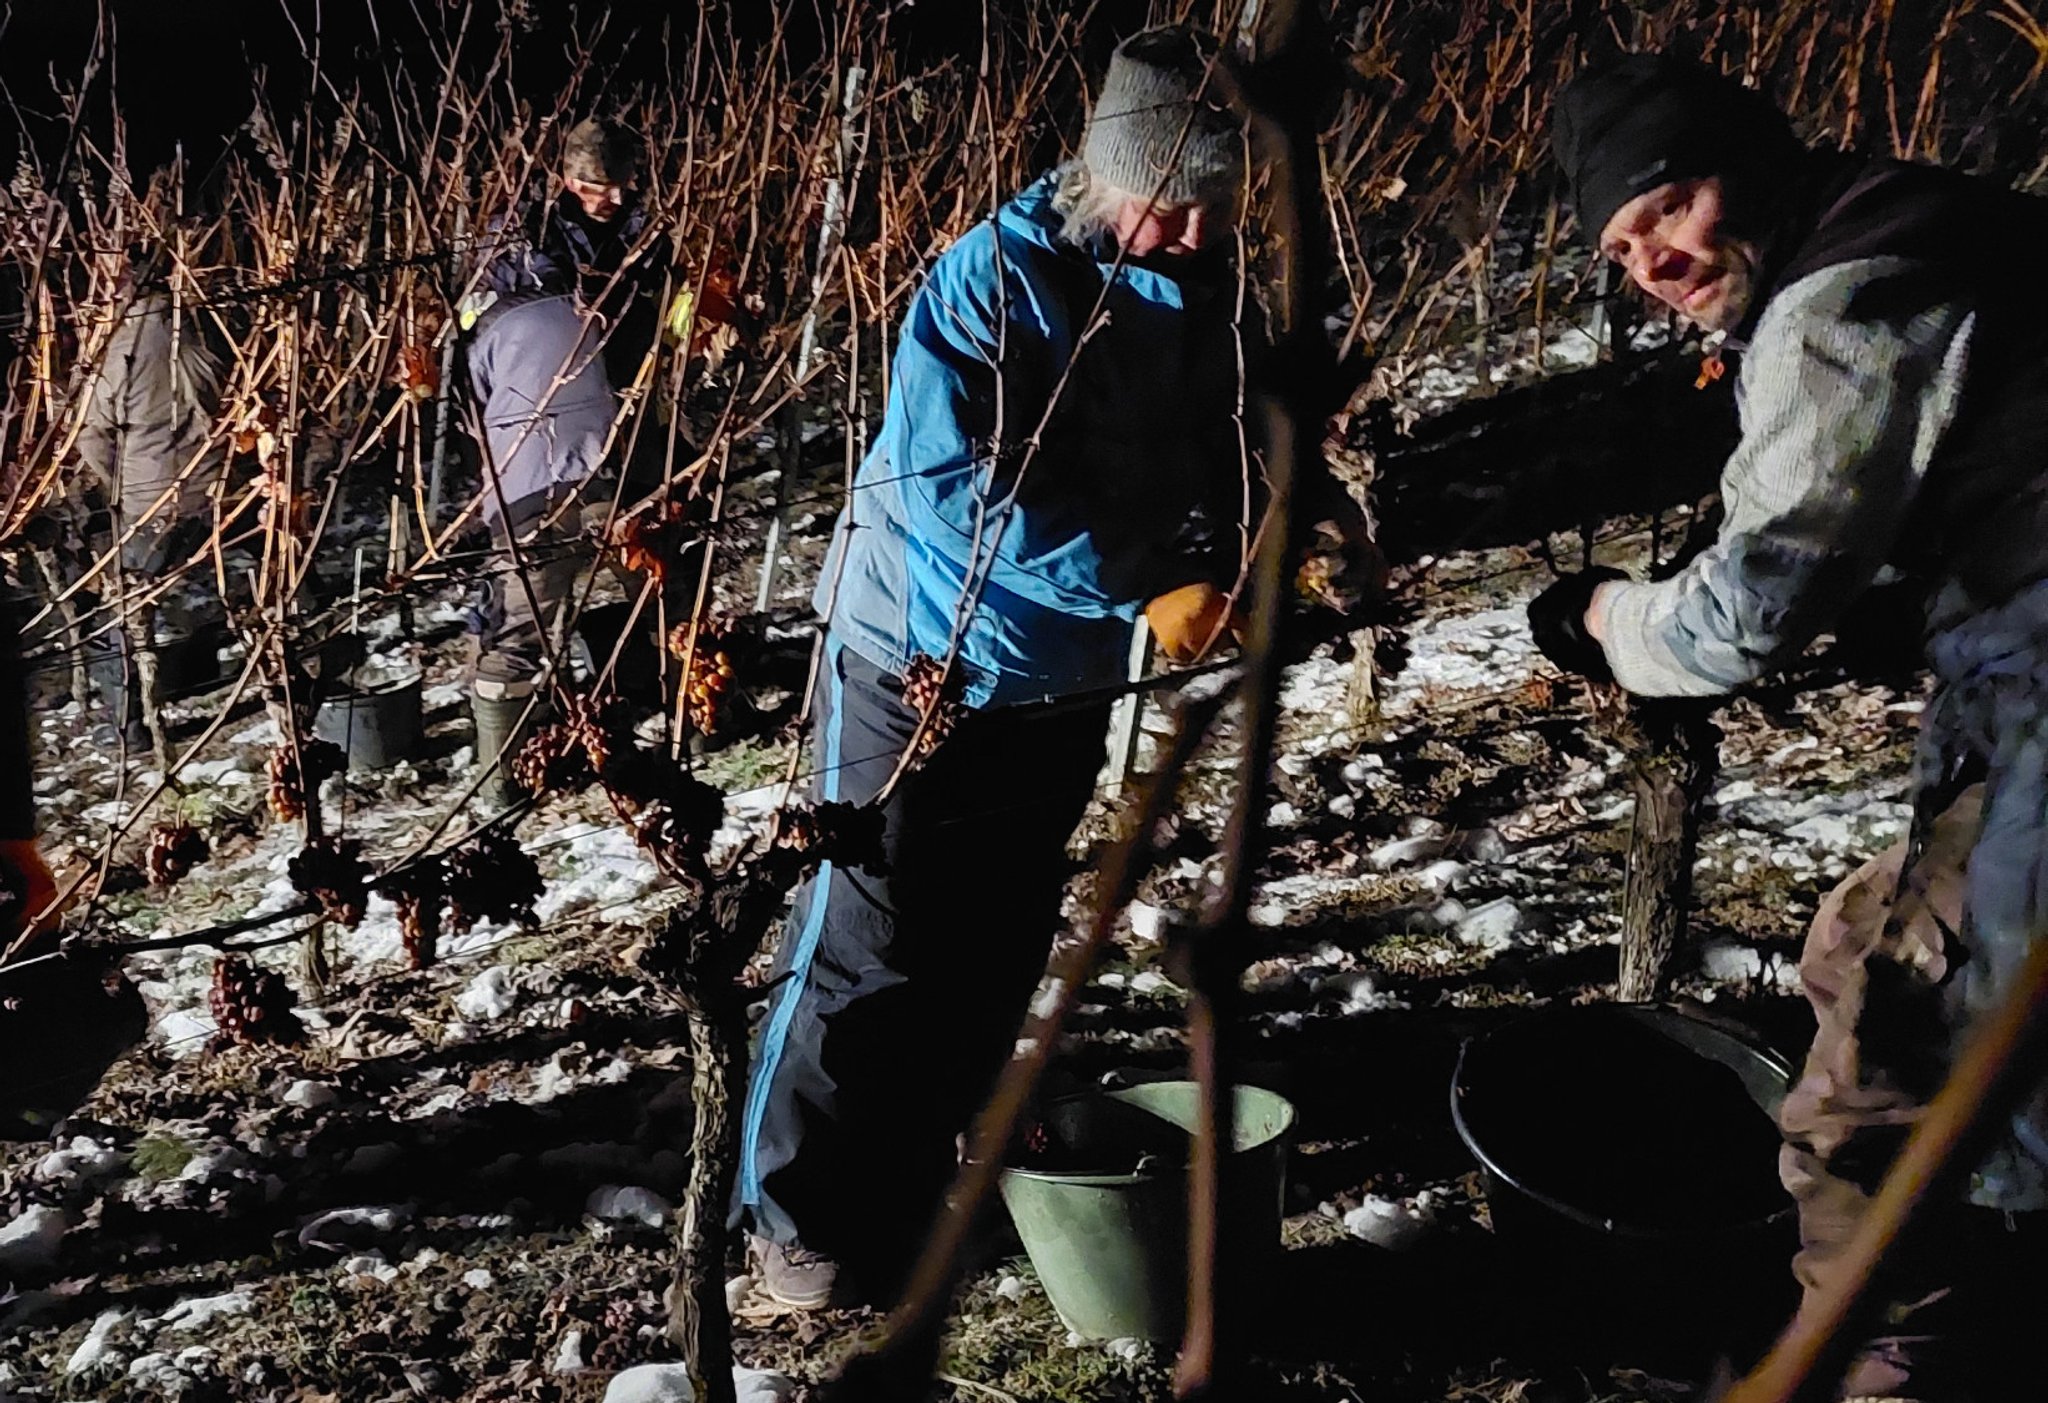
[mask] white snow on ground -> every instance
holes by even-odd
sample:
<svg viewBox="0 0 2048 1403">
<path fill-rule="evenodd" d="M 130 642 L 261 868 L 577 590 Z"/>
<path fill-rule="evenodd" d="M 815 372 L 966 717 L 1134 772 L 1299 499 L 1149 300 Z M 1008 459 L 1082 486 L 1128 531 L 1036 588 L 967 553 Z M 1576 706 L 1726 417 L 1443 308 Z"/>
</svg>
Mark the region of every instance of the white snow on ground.
<svg viewBox="0 0 2048 1403">
<path fill-rule="evenodd" d="M 1392 1251 L 1405 1251 L 1419 1244 L 1434 1231 L 1437 1221 L 1437 1194 L 1426 1190 L 1414 1198 L 1402 1199 L 1366 1194 L 1358 1207 L 1343 1214 L 1341 1220 L 1349 1235 Z"/>
<path fill-rule="evenodd" d="M 86 1335 L 63 1366 L 66 1375 L 76 1375 L 100 1369 L 113 1363 L 117 1357 L 117 1349 L 113 1341 L 115 1333 L 123 1328 L 132 1317 L 132 1313 L 124 1310 L 107 1310 L 97 1317 Z"/>
<path fill-rule="evenodd" d="M 577 819 L 555 827 L 529 825 L 526 846 L 540 865 L 547 884 L 535 913 L 544 925 L 575 919 L 629 921 L 645 915 L 647 903 L 667 887 L 665 880 L 624 829 Z M 129 967 L 152 1011 L 154 1038 L 177 1056 L 201 1051 L 215 1030 L 207 1005 L 215 954 L 211 948 L 147 952 L 131 958 Z M 288 864 L 300 845 L 295 825 L 275 825 L 237 862 L 207 864 L 203 879 L 221 891 L 255 895 L 254 904 L 218 913 L 219 920 L 260 917 L 290 908 L 301 900 L 290 880 Z M 417 801 L 383 805 L 367 811 L 352 800 L 350 835 L 363 838 L 373 860 L 395 856 L 447 796 L 445 790 Z M 405 958 L 395 906 L 373 894 L 364 922 L 352 931 L 329 932 L 337 955 L 344 962 L 391 966 Z M 714 855 L 729 852 L 758 833 L 781 791 L 771 784 L 733 797 L 714 845 Z M 493 951 L 520 934 L 520 926 L 481 924 L 467 932 L 444 934 L 440 955 L 451 964 L 490 958 Z M 253 779 L 261 763 L 229 757 L 207 772 L 216 781 L 239 771 Z M 119 821 L 118 806 L 103 803 L 87 814 L 98 822 Z M 289 958 L 266 952 L 255 957 L 267 964 L 288 965 Z M 329 814 L 339 810 L 329 789 Z"/>
<path fill-rule="evenodd" d="M 586 1202 L 585 1212 L 592 1218 L 608 1222 L 621 1221 L 638 1223 L 649 1228 L 662 1228 L 674 1211 L 674 1205 L 660 1195 L 640 1186 L 603 1185 L 591 1191 Z"/>
<path fill-rule="evenodd" d="M 645 896 L 661 879 L 659 872 L 622 828 L 580 824 L 542 839 L 552 850 L 554 872 L 535 909 L 542 922 L 552 922 L 569 913 L 591 912 L 605 918 Z"/>
<path fill-rule="evenodd" d="M 1778 868 L 1797 880 L 1825 883 L 1844 877 L 1852 868 L 1905 838 L 1911 819 L 1911 805 L 1902 797 L 1903 786 L 1895 782 L 1828 793 L 1777 785 L 1761 788 L 1755 779 L 1740 777 L 1721 781 L 1713 796 L 1717 811 L 1704 825 L 1701 846 L 1704 859 L 1725 865 L 1730 876 L 1739 879 L 1766 868 Z"/>
<path fill-rule="evenodd" d="M 1529 637 L 1523 603 L 1519 602 L 1459 615 L 1436 615 L 1419 622 L 1408 631 L 1409 658 L 1405 667 L 1382 685 L 1381 713 L 1386 719 L 1425 718 L 1433 705 L 1518 686 L 1538 668 L 1540 657 Z M 1346 699 L 1353 667 L 1321 652 L 1288 671 L 1283 682 L 1282 705 L 1308 732 L 1291 743 L 1300 751 L 1315 755 L 1329 748 L 1328 744 L 1312 744 L 1322 727 L 1340 722 L 1346 711 Z"/>
<path fill-rule="evenodd" d="M 1773 833 L 1816 852 L 1872 854 L 1904 837 L 1911 818 L 1911 807 L 1896 786 L 1854 789 L 1837 793 L 1802 793 L 1781 788 L 1762 789 L 1752 778 L 1724 779 L 1712 797 L 1722 820 Z"/>
<path fill-rule="evenodd" d="M 1761 951 L 1754 947 L 1731 941 L 1714 941 L 1705 945 L 1700 954 L 1700 971 L 1713 981 L 1738 986 L 1759 984 L 1779 992 L 1797 994 L 1802 988 L 1796 963 L 1777 951 Z"/>
<path fill-rule="evenodd" d="M 1520 602 L 1463 615 L 1432 617 L 1409 631 L 1410 658 L 1407 666 L 1390 681 L 1381 708 L 1388 717 L 1422 709 L 1439 693 L 1493 692 L 1523 682 L 1537 667 L 1539 656 L 1528 633 L 1524 604 Z"/>
<path fill-rule="evenodd" d="M 187 1298 L 172 1305 L 156 1322 L 158 1328 L 165 1330 L 195 1330 L 204 1329 L 218 1320 L 249 1313 L 256 1306 L 255 1297 L 247 1290 L 236 1290 L 208 1297 Z"/>
<path fill-rule="evenodd" d="M 46 1205 L 33 1205 L 0 1227 L 0 1271 L 11 1272 L 41 1270 L 56 1260 L 67 1228 L 66 1216 L 61 1209 Z"/>
</svg>

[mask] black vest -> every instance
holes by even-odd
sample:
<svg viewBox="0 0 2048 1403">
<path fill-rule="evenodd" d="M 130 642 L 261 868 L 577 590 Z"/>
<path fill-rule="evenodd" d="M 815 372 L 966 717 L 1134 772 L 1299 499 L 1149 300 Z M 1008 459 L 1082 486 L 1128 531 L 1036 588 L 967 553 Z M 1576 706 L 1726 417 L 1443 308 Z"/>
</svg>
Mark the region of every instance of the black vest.
<svg viewBox="0 0 2048 1403">
<path fill-rule="evenodd" d="M 1770 280 L 1778 290 L 1822 269 L 1873 257 L 1911 259 L 1917 271 L 1875 283 L 1851 302 L 1850 317 L 1896 322 L 1943 303 L 1961 303 L 1977 316 L 1957 417 L 1931 465 L 1915 523 L 1901 547 L 1901 566 L 1931 568 L 1958 581 L 1987 608 L 2048 574 L 2048 264 L 2048 202 L 2018 194 L 1984 180 L 1933 167 L 1882 161 L 1849 164 L 1823 178 L 1808 209 L 1814 212 Z"/>
</svg>

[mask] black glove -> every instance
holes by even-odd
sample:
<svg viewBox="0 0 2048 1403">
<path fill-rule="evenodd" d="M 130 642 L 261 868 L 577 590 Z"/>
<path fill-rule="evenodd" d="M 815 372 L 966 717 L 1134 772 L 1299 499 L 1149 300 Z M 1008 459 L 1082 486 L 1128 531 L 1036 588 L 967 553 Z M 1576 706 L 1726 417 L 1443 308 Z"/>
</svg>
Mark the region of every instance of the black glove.
<svg viewBox="0 0 2048 1403">
<path fill-rule="evenodd" d="M 1560 669 L 1599 681 L 1614 680 L 1601 644 L 1586 629 L 1586 615 L 1597 587 L 1602 583 L 1629 579 L 1624 572 L 1608 567 L 1594 567 L 1578 573 L 1563 575 L 1528 604 L 1527 613 L 1531 634 L 1538 649 Z"/>
</svg>

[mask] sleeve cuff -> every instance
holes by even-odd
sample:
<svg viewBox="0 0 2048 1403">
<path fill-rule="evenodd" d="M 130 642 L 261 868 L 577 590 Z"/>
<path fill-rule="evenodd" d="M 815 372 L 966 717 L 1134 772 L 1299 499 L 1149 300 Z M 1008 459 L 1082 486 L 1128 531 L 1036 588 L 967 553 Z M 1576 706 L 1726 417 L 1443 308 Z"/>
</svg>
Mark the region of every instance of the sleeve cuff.
<svg viewBox="0 0 2048 1403">
<path fill-rule="evenodd" d="M 1695 668 L 1671 644 L 1669 627 L 1688 576 L 1682 575 L 1667 581 L 1618 583 L 1603 591 L 1603 649 L 1616 682 L 1632 694 L 1659 697 L 1698 697 L 1722 695 L 1731 689 L 1726 683 Z"/>
</svg>

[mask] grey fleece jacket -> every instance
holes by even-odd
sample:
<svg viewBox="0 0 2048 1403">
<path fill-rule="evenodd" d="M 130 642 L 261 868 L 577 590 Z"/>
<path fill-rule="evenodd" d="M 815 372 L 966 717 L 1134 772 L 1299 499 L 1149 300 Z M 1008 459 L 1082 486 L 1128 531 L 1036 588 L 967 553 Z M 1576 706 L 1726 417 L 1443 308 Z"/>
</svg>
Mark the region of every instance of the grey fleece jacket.
<svg viewBox="0 0 2048 1403">
<path fill-rule="evenodd" d="M 124 310 L 92 381 L 85 418 L 77 443 L 78 456 L 118 500 L 129 519 L 140 520 L 175 481 L 179 489 L 151 519 L 158 531 L 203 505 L 222 454 L 208 443 L 221 398 L 222 368 L 197 318 L 187 314 L 175 329 L 168 294 L 142 293 Z"/>
<path fill-rule="evenodd" d="M 1716 543 L 1668 581 L 1611 585 L 1601 593 L 1606 655 L 1618 683 L 1634 693 L 1663 697 L 1722 694 L 1763 674 L 1799 651 L 1866 586 L 1897 545 L 1955 418 L 1968 371 L 1976 315 L 1959 302 L 1923 305 L 1899 320 L 1857 310 L 1885 303 L 1883 283 L 1910 277 L 1916 266 L 1905 258 L 1873 257 L 1822 268 L 1778 292 L 1763 311 L 1738 374 L 1737 390 L 1742 442 L 1722 473 L 1725 522 Z"/>
</svg>

